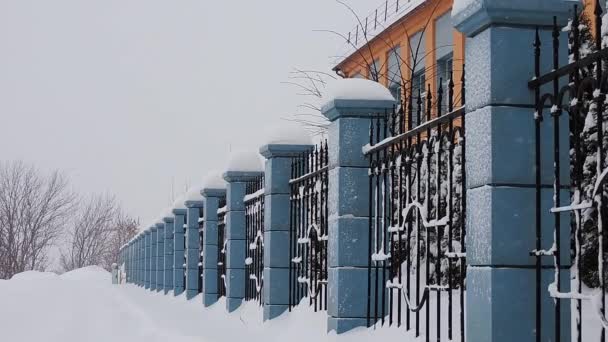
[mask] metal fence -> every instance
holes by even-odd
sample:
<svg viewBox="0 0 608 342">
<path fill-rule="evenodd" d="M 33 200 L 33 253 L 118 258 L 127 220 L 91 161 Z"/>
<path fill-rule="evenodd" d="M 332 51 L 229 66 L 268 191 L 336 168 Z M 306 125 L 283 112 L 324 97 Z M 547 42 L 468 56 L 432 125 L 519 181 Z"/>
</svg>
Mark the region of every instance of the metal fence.
<svg viewBox="0 0 608 342">
<path fill-rule="evenodd" d="M 199 237 L 198 236 L 199 243 L 199 249 L 198 274 L 198 293 L 201 293 L 203 289 L 203 269 L 204 261 L 203 259 L 204 255 L 203 251 L 204 247 L 204 212 L 203 208 L 199 208 L 199 215 L 198 223 L 199 231 L 198 229 Z"/>
<path fill-rule="evenodd" d="M 217 212 L 218 218 L 218 242 L 217 269 L 217 279 L 218 299 L 226 295 L 226 283 L 225 279 L 226 273 L 226 236 L 225 232 L 226 224 L 226 213 L 227 209 L 226 204 L 226 197 L 224 196 L 219 199 L 219 208 Z"/>
<path fill-rule="evenodd" d="M 327 142 L 293 160 L 290 183 L 291 189 L 290 249 L 289 288 L 289 309 L 298 304 L 303 297 L 308 297 L 310 305 L 314 306 L 315 311 L 327 309 L 328 237 L 328 155 Z"/>
<path fill-rule="evenodd" d="M 369 179 L 370 213 L 369 230 L 368 325 L 381 324 L 404 326 L 406 330 L 413 330 L 416 336 L 425 335 L 426 341 L 446 339 L 464 341 L 465 291 L 466 263 L 465 236 L 466 189 L 465 185 L 465 134 L 464 97 L 465 89 L 463 72 L 460 89 L 455 92 L 454 82 L 449 80 L 447 89 L 443 89 L 441 80 L 434 100 L 429 88 L 426 104 L 422 106 L 420 95 L 416 98 L 417 106 L 413 106 L 411 94 L 400 108 L 371 117 L 370 126 L 370 143 L 363 149 L 369 161 Z M 405 124 L 412 128 L 412 122 L 422 122 L 426 119 L 425 123 L 407 131 Z"/>
<path fill-rule="evenodd" d="M 565 30 L 558 26 L 555 17 L 551 44 L 552 71 L 541 75 L 541 40 L 538 28 L 534 42 L 534 77 L 527 86 L 534 91 L 536 112 L 534 117 L 536 148 L 536 247 L 530 254 L 536 257 L 536 341 L 546 340 L 551 337 L 541 336 L 543 332 L 555 337 L 554 341 L 569 340 L 570 336 L 562 336 L 561 326 L 564 322 L 563 301 L 574 304 L 572 315 L 574 334 L 573 341 L 606 341 L 606 281 L 608 277 L 605 271 L 607 256 L 604 248 L 606 241 L 603 231 L 603 224 L 608 220 L 606 206 L 608 193 L 606 187 L 608 172 L 606 157 L 608 145 L 606 94 L 608 90 L 606 64 L 608 56 L 608 48 L 602 47 L 602 11 L 598 0 L 593 19 L 575 15 Z M 546 211 L 540 207 L 543 189 L 542 175 L 550 174 L 553 181 L 552 219 L 547 222 L 541 218 Z M 548 289 L 542 286 L 542 269 L 549 265 L 543 261 L 549 258 L 553 260 L 554 277 Z M 566 61 L 560 61 L 560 38 L 567 30 L 570 59 Z M 544 321 L 540 315 L 550 309 L 555 317 L 555 331 L 543 330 Z M 560 171 L 565 166 L 561 157 L 566 152 L 569 156 L 570 180 L 564 179 Z M 563 128 L 569 124 L 569 145 L 560 144 L 560 136 L 564 135 Z M 569 240 L 564 241 L 563 222 L 570 222 Z M 574 268 L 562 264 L 564 257 L 573 256 Z M 543 170 L 542 161 L 551 159 L 552 170 Z M 561 278 L 561 273 L 569 269 L 573 280 Z M 543 304 L 542 297 L 552 296 L 552 305 Z M 548 143 L 551 151 L 547 156 L 541 155 Z M 548 235 L 552 241 L 551 246 L 542 246 Z M 543 230 L 547 225 L 554 226 L 550 234 Z M 582 310 L 588 304 L 588 310 Z M 578 13 L 576 5 L 574 13 Z M 583 316 L 583 312 L 591 313 Z"/>
<path fill-rule="evenodd" d="M 246 255 L 245 266 L 246 270 L 245 287 L 245 300 L 257 300 L 262 306 L 263 272 L 264 266 L 263 262 L 264 256 L 264 177 L 263 175 L 252 181 L 246 183 L 246 195 L 244 200 L 246 215 Z"/>
</svg>

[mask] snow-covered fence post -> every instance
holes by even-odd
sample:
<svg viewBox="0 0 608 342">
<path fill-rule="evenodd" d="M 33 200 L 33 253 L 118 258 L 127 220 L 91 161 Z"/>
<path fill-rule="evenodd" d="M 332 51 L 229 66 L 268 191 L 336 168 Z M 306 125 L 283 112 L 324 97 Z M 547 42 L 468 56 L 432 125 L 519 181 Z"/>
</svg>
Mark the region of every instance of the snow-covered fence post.
<svg viewBox="0 0 608 342">
<path fill-rule="evenodd" d="M 173 250 L 174 246 L 173 242 L 174 226 L 174 217 L 170 208 L 168 211 L 167 209 L 163 218 L 165 235 L 164 239 L 164 293 L 166 294 L 173 289 Z"/>
<path fill-rule="evenodd" d="M 540 216 L 536 215 L 536 193 L 534 92 L 526 86 L 534 75 L 534 51 L 535 27 L 539 27 L 539 34 L 543 42 L 551 42 L 554 15 L 561 26 L 565 25 L 573 5 L 579 1 L 563 0 L 530 0 L 520 1 L 486 0 L 480 1 L 456 0 L 452 14 L 455 27 L 466 35 L 466 76 L 468 87 L 466 95 L 466 182 L 467 200 L 466 223 L 467 268 L 466 291 L 466 333 L 468 342 L 493 341 L 497 342 L 508 341 L 533 342 L 539 332 L 542 341 L 555 341 L 555 326 L 554 302 L 546 289 L 554 279 L 552 256 L 544 258 L 539 291 L 543 309 L 536 315 L 536 257 L 531 254 L 536 244 L 536 219 L 540 217 L 543 238 L 541 242 L 543 249 L 551 249 L 555 216 L 550 211 L 553 201 L 553 175 L 552 124 L 548 122 L 540 133 L 541 151 L 541 175 Z M 560 138 L 562 167 L 561 174 L 562 185 L 568 184 L 569 175 L 568 134 L 568 115 L 562 115 Z M 570 300 L 561 300 L 561 341 L 570 341 Z M 552 68 L 552 44 L 545 44 L 542 48 L 541 72 L 549 72 Z M 570 260 L 569 253 L 562 253 L 562 291 L 568 292 Z M 569 241 L 569 218 L 565 213 L 561 218 L 561 241 Z M 568 44 L 566 35 L 561 35 L 560 47 L 565 61 Z M 564 190 L 562 197 L 569 198 L 568 190 Z"/>
<path fill-rule="evenodd" d="M 226 283 L 226 305 L 228 312 L 232 312 L 240 306 L 244 298 L 245 292 L 245 254 L 246 250 L 245 215 L 245 207 L 243 199 L 246 193 L 246 182 L 251 181 L 262 174 L 262 167 L 259 154 L 252 152 L 251 153 L 241 152 L 233 155 L 229 163 L 227 170 L 222 176 L 227 183 L 226 199 L 227 205 L 225 234 L 226 240 L 226 275 L 225 279 Z"/>
<path fill-rule="evenodd" d="M 200 211 L 204 204 L 204 199 L 200 193 L 200 187 L 194 187 L 188 191 L 185 202 L 184 203 L 187 208 L 186 223 L 187 226 L 186 231 L 186 295 L 187 299 L 191 299 L 198 294 L 198 267 L 200 254 L 199 245 L 199 223 Z"/>
<path fill-rule="evenodd" d="M 173 284 L 174 296 L 180 295 L 184 292 L 185 286 L 184 280 L 185 276 L 184 257 L 185 259 L 184 228 L 186 212 L 186 208 L 183 203 L 183 199 L 180 199 L 175 202 L 173 211 L 174 217 L 173 261 Z"/>
<path fill-rule="evenodd" d="M 218 296 L 217 280 L 218 274 L 218 248 L 222 248 L 218 243 L 218 218 L 219 200 L 226 195 L 225 184 L 219 173 L 216 173 L 206 178 L 201 193 L 204 198 L 204 209 L 203 256 L 203 304 L 207 307 L 217 302 Z"/>
<path fill-rule="evenodd" d="M 394 107 L 395 101 L 388 90 L 375 82 L 363 80 L 341 80 L 334 85 L 322 108 L 322 113 L 330 120 L 329 133 L 329 198 L 328 261 L 329 265 L 328 278 L 328 330 L 334 330 L 339 334 L 354 328 L 367 325 L 368 269 L 368 261 L 371 257 L 368 252 L 369 230 L 369 162 L 365 157 L 362 150 L 363 146 L 369 143 L 370 116 L 383 115 Z"/>
<path fill-rule="evenodd" d="M 137 239 L 138 257 L 137 264 L 138 269 L 137 282 L 138 286 L 143 287 L 144 285 L 144 278 L 143 280 L 144 272 L 144 268 L 143 270 L 144 262 L 144 235 L 141 233 L 139 233 Z"/>
<path fill-rule="evenodd" d="M 290 182 L 292 167 L 292 158 L 312 150 L 311 139 L 305 132 L 280 131 L 268 141 L 280 141 L 281 143 L 270 143 L 260 147 L 260 154 L 266 158 L 265 165 L 264 206 L 264 234 L 263 238 L 264 250 L 264 284 L 263 288 L 264 320 L 272 319 L 282 314 L 289 307 L 289 259 L 290 237 L 289 233 L 290 227 Z"/>
<path fill-rule="evenodd" d="M 164 228 L 164 223 L 162 219 L 158 219 L 160 220 L 156 222 L 157 232 L 157 257 L 156 262 L 157 264 L 156 281 L 157 286 L 156 289 L 157 292 L 163 291 L 164 287 L 164 241 L 165 237 Z"/>
<path fill-rule="evenodd" d="M 145 246 L 144 251 L 145 255 L 144 256 L 144 285 L 145 289 L 150 289 L 151 287 L 151 244 L 152 238 L 151 240 L 152 235 L 150 229 L 147 229 L 144 233 L 144 242 Z"/>
<path fill-rule="evenodd" d="M 130 243 L 131 242 L 127 243 L 123 249 L 124 254 L 126 277 L 126 283 L 130 283 L 131 279 L 131 260 L 130 256 L 131 252 L 131 245 Z"/>
<path fill-rule="evenodd" d="M 157 274 L 158 242 L 158 232 L 157 228 L 156 223 L 153 223 L 150 228 L 151 234 L 151 240 L 150 247 L 151 245 L 150 262 L 151 265 L 150 270 L 150 289 L 156 292 L 157 286 Z"/>
</svg>

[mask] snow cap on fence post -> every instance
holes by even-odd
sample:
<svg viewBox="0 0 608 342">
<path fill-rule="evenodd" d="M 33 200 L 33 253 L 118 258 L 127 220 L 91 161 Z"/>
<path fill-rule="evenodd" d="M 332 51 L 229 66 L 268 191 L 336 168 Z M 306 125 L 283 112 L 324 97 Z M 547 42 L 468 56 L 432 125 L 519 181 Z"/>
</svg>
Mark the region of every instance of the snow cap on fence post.
<svg viewBox="0 0 608 342">
<path fill-rule="evenodd" d="M 246 193 L 246 182 L 253 180 L 262 175 L 262 166 L 260 157 L 258 153 L 254 151 L 239 151 L 231 154 L 226 170 L 223 174 L 223 179 L 227 182 L 226 193 L 226 200 L 227 204 L 225 233 L 226 243 L 226 306 L 228 311 L 231 312 L 238 308 L 244 299 L 245 293 L 245 250 L 246 246 L 245 233 L 245 208 L 243 199 Z"/>
<path fill-rule="evenodd" d="M 300 156 L 305 152 L 311 151 L 313 147 L 310 136 L 300 126 L 280 126 L 267 138 L 267 143 L 260 148 L 260 154 L 265 158 L 264 211 L 264 230 L 263 241 L 264 249 L 263 272 L 264 280 L 262 297 L 264 305 L 264 320 L 276 318 L 289 308 L 289 270 L 290 262 L 289 257 L 290 235 L 290 185 L 292 161 L 294 157 Z"/>
<path fill-rule="evenodd" d="M 174 296 L 177 296 L 183 293 L 185 288 L 185 241 L 184 229 L 185 221 L 185 217 L 187 213 L 187 209 L 184 203 L 185 198 L 179 197 L 173 204 L 173 208 L 172 212 L 174 216 L 173 228 L 174 226 L 173 235 L 173 286 Z"/>
<path fill-rule="evenodd" d="M 218 296 L 217 280 L 218 278 L 218 248 L 222 248 L 218 244 L 218 218 L 219 200 L 226 195 L 226 184 L 219 171 L 213 171 L 208 173 L 204 179 L 201 194 L 204 198 L 204 202 L 203 213 L 204 221 L 203 240 L 204 244 L 203 249 L 203 304 L 207 307 L 217 302 Z"/>
<path fill-rule="evenodd" d="M 173 289 L 173 249 L 174 219 L 174 215 L 171 207 L 165 209 L 163 213 L 164 235 L 164 293 L 166 294 Z"/>
<path fill-rule="evenodd" d="M 544 259 L 539 280 L 536 275 L 536 257 L 530 254 L 536 243 L 536 218 L 541 220 L 542 248 L 549 249 L 553 242 L 555 216 L 561 216 L 561 242 L 569 241 L 569 217 L 567 213 L 553 214 L 549 211 L 553 204 L 553 118 L 548 117 L 541 123 L 540 146 L 542 159 L 538 168 L 535 164 L 536 134 L 534 110 L 535 96 L 527 84 L 535 75 L 535 51 L 533 45 L 537 32 L 541 42 L 539 65 L 541 75 L 553 70 L 552 29 L 554 16 L 563 27 L 578 1 L 564 0 L 455 0 L 452 15 L 454 27 L 466 35 L 465 70 L 467 84 L 466 99 L 465 165 L 466 177 L 466 341 L 516 341 L 527 342 L 556 340 L 555 329 L 557 323 L 554 314 L 555 303 L 547 291 L 548 285 L 554 281 L 553 257 Z M 562 147 L 558 156 L 561 166 L 561 185 L 567 187 L 569 182 L 569 116 L 565 113 L 558 117 L 560 130 L 557 134 Z M 570 341 L 570 300 L 560 300 L 561 316 L 560 333 L 562 341 Z M 562 292 L 568 292 L 570 285 L 569 269 L 571 262 L 568 251 L 561 250 L 561 278 Z M 558 57 L 566 65 L 568 44 L 567 33 L 560 33 Z M 541 327 L 536 326 L 536 286 L 540 286 L 540 301 L 543 309 L 539 311 Z M 536 209 L 536 170 L 540 171 L 540 208 Z M 563 190 L 562 199 L 570 198 L 568 190 Z M 462 69 L 462 64 L 455 61 L 454 70 Z"/>
<path fill-rule="evenodd" d="M 369 162 L 362 152 L 362 147 L 368 143 L 371 118 L 379 115 L 383 116 L 393 109 L 396 102 L 389 90 L 377 82 L 361 79 L 340 79 L 329 85 L 321 112 L 330 120 L 329 131 L 329 191 L 328 264 L 328 329 L 341 333 L 367 324 L 368 268 L 369 218 L 369 201 L 368 174 Z"/>
<path fill-rule="evenodd" d="M 199 276 L 198 276 L 200 252 L 199 239 L 199 220 L 204 203 L 204 199 L 200 193 L 201 188 L 198 186 L 194 186 L 189 189 L 185 196 L 184 204 L 186 207 L 186 248 L 186 295 L 187 299 L 191 299 L 198 294 L 198 290 Z"/>
</svg>

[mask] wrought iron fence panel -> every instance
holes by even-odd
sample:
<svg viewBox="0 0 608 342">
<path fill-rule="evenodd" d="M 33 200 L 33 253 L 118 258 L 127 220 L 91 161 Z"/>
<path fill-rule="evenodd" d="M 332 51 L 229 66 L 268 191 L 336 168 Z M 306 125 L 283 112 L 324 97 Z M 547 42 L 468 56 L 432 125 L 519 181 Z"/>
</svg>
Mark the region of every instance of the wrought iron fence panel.
<svg viewBox="0 0 608 342">
<path fill-rule="evenodd" d="M 528 84 L 535 97 L 534 125 L 535 129 L 536 225 L 536 237 L 535 248 L 530 254 L 536 258 L 536 341 L 547 340 L 548 336 L 541 336 L 544 330 L 541 312 L 552 309 L 555 320 L 554 331 L 548 332 L 558 341 L 562 338 L 569 340 L 570 336 L 562 336 L 561 326 L 564 320 L 561 303 L 565 301 L 572 302 L 573 341 L 606 341 L 606 330 L 608 323 L 606 316 L 606 283 L 608 276 L 605 271 L 608 256 L 604 246 L 607 242 L 603 230 L 603 225 L 608 218 L 606 208 L 608 201 L 606 152 L 608 148 L 608 109 L 606 105 L 608 48 L 603 45 L 602 11 L 597 0 L 593 19 L 575 14 L 565 29 L 558 26 L 555 17 L 550 47 L 553 64 L 550 72 L 541 75 L 541 38 L 537 27 L 533 46 L 534 52 L 534 77 Z M 542 172 L 550 173 L 553 181 L 552 222 L 546 223 L 541 218 L 545 212 L 541 206 L 542 192 L 545 187 L 542 183 Z M 568 34 L 569 61 L 560 62 L 560 36 Z M 553 282 L 546 288 L 542 286 L 542 269 L 548 267 L 554 270 Z M 560 145 L 560 136 L 564 134 L 562 128 L 569 125 L 569 146 Z M 549 224 L 553 226 L 550 237 L 552 241 L 550 246 L 543 245 L 548 233 L 542 230 Z M 564 241 L 563 221 L 569 222 L 570 241 Z M 543 170 L 543 161 L 550 158 L 554 168 L 548 172 Z M 570 256 L 574 264 L 572 268 L 561 263 L 564 256 Z M 569 166 L 570 180 L 564 179 L 559 171 Z M 549 295 L 553 300 L 553 307 L 547 307 L 541 299 Z M 572 281 L 562 279 L 561 273 L 569 268 Z M 551 147 L 549 156 L 541 155 L 548 143 Z M 563 156 L 566 151 L 569 155 L 569 165 L 564 166 Z M 547 264 L 546 259 L 551 259 L 553 265 Z M 575 5 L 573 13 L 580 13 Z M 569 189 L 569 199 L 564 196 Z"/>
<path fill-rule="evenodd" d="M 245 296 L 245 300 L 257 300 L 262 306 L 263 272 L 264 266 L 263 262 L 264 252 L 264 177 L 263 175 L 254 180 L 246 184 L 246 195 L 244 200 L 246 215 L 246 256 L 245 265 L 246 271 Z"/>
<path fill-rule="evenodd" d="M 370 140 L 363 150 L 369 161 L 369 190 L 370 202 L 368 280 L 368 325 L 382 324 L 404 326 L 406 330 L 413 330 L 416 336 L 425 335 L 426 341 L 446 339 L 465 341 L 465 281 L 466 277 L 465 220 L 466 205 L 464 156 L 465 156 L 464 71 L 456 94 L 454 82 L 450 79 L 445 96 L 441 81 L 434 101 L 429 85 L 425 107 L 421 102 L 421 96 L 416 97 L 417 111 L 413 110 L 412 95 L 398 108 L 373 116 L 370 120 Z M 426 116 L 425 123 L 406 131 L 414 122 L 421 122 L 422 115 Z M 462 103 L 456 109 L 455 103 Z"/>
<path fill-rule="evenodd" d="M 220 198 L 217 212 L 218 218 L 218 242 L 217 269 L 217 279 L 218 299 L 226 295 L 226 279 L 225 281 L 226 273 L 226 236 L 225 232 L 226 224 L 226 213 L 227 209 L 226 204 L 226 197 L 224 196 Z"/>
<path fill-rule="evenodd" d="M 312 150 L 294 159 L 292 165 L 290 185 L 291 189 L 290 201 L 291 205 L 290 232 L 289 305 L 290 310 L 301 301 L 303 297 L 308 297 L 310 306 L 314 306 L 315 311 L 327 309 L 327 283 L 328 265 L 327 261 L 328 243 L 328 155 L 327 141 Z"/>
</svg>

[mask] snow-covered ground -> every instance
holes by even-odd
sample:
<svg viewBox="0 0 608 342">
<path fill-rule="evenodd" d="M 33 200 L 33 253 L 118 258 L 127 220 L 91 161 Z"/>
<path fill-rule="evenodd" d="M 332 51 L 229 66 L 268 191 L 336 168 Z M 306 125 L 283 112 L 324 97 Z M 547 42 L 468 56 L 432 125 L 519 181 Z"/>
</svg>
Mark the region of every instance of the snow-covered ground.
<svg viewBox="0 0 608 342">
<path fill-rule="evenodd" d="M 415 341 L 402 329 L 379 329 L 375 331 L 364 329 L 338 336 L 334 333 L 326 334 L 325 313 L 314 313 L 304 304 L 291 314 L 282 316 L 274 321 L 262 323 L 261 308 L 254 303 L 248 303 L 235 313 L 226 314 L 223 300 L 209 308 L 204 308 L 200 296 L 188 301 L 182 296 L 175 298 L 171 295 L 150 292 L 132 285 L 112 285 L 109 273 L 97 267 L 88 267 L 59 276 L 51 273 L 28 272 L 20 274 L 9 280 L 0 280 L 0 328 L 3 341 L 20 342 L 42 341 L 49 342 L 117 342 L 121 341 L 136 342 L 170 341 L 174 342 L 207 341 L 211 342 L 256 341 L 270 342 L 274 341 L 307 342 L 339 341 L 350 342 L 376 341 L 399 336 L 400 341 Z"/>
<path fill-rule="evenodd" d="M 301 305 L 292 312 L 270 322 L 262 323 L 261 308 L 255 303 L 246 303 L 242 308 L 231 314 L 226 313 L 224 300 L 209 308 L 204 308 L 200 296 L 188 302 L 184 296 L 175 297 L 151 292 L 132 285 L 112 285 L 109 273 L 97 267 L 88 267 L 58 276 L 54 273 L 26 272 L 17 275 L 10 280 L 0 280 L 0 333 L 3 341 L 20 342 L 42 341 L 49 342 L 145 342 L 164 341 L 179 342 L 201 341 L 216 342 L 250 341 L 279 342 L 323 342 L 328 341 L 349 342 L 379 341 L 388 339 L 406 342 L 419 341 L 402 328 L 359 329 L 339 336 L 334 333 L 326 333 L 326 313 L 315 313 L 306 305 Z M 587 326 L 584 340 L 595 340 L 599 334 L 600 323 L 588 305 L 584 309 L 583 320 Z"/>
</svg>

